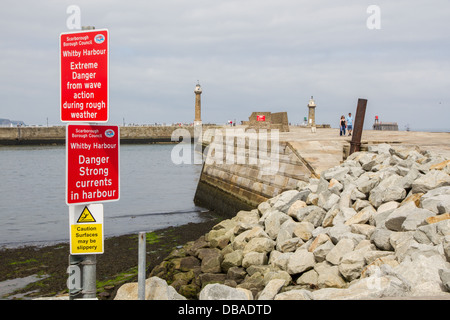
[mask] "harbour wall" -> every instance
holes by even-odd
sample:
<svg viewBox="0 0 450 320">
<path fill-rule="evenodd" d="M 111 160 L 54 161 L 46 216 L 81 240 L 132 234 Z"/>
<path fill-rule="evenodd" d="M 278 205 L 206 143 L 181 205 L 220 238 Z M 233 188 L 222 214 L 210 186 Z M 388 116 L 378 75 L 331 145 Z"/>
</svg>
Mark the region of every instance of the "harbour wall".
<svg viewBox="0 0 450 320">
<path fill-rule="evenodd" d="M 66 126 L 56 126 L 52 127 L 0 127 L 0 145 L 64 145 L 66 138 Z M 142 144 L 163 143 L 178 142 L 178 140 L 171 141 L 172 134 L 174 130 L 182 128 L 188 131 L 193 139 L 194 128 L 191 126 L 120 126 L 120 140 L 121 144 Z"/>
<path fill-rule="evenodd" d="M 205 152 L 206 156 L 194 199 L 195 204 L 226 215 L 232 215 L 241 210 L 250 210 L 256 208 L 258 204 L 277 195 L 286 190 L 295 189 L 300 181 L 308 182 L 311 177 L 319 177 L 314 169 L 295 149 L 289 141 L 267 141 L 268 145 L 262 145 L 260 141 L 253 143 L 238 144 L 237 136 L 233 142 L 224 138 L 220 143 L 219 147 L 214 141 L 208 146 L 209 150 Z M 240 161 L 236 160 L 239 153 L 242 157 Z M 221 151 L 218 158 L 217 150 Z M 231 153 L 232 159 L 227 158 Z"/>
<path fill-rule="evenodd" d="M 19 126 L 17 127 L 0 127 L 0 145 L 26 145 L 57 144 L 65 144 L 65 126 L 43 127 L 25 127 Z"/>
</svg>

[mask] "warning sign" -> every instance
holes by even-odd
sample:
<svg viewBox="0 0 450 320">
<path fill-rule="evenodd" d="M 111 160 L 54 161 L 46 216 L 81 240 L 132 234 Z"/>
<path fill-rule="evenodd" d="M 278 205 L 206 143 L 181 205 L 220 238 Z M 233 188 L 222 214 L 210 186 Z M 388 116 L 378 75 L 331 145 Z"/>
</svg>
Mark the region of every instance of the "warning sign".
<svg viewBox="0 0 450 320">
<path fill-rule="evenodd" d="M 60 109 L 61 121 L 66 122 L 107 122 L 109 117 L 109 93 L 108 89 L 109 55 L 109 33 L 107 29 L 94 29 L 60 34 Z"/>
<path fill-rule="evenodd" d="M 66 132 L 66 202 L 68 205 L 75 204 L 79 205 L 100 202 L 118 201 L 120 195 L 119 152 L 120 136 L 119 127 L 111 125 L 75 124 L 68 124 Z"/>
<path fill-rule="evenodd" d="M 77 221 L 77 223 L 81 223 L 96 222 L 95 218 L 92 215 L 87 206 L 86 205 L 83 211 Z"/>
<path fill-rule="evenodd" d="M 88 225 L 71 225 L 71 254 L 96 254 L 103 253 L 103 239 L 102 224 L 90 224 Z"/>
<path fill-rule="evenodd" d="M 70 236 L 70 253 L 75 255 L 78 254 L 103 254 L 103 244 L 104 240 L 103 233 L 103 204 L 92 204 L 85 206 L 69 206 Z"/>
</svg>

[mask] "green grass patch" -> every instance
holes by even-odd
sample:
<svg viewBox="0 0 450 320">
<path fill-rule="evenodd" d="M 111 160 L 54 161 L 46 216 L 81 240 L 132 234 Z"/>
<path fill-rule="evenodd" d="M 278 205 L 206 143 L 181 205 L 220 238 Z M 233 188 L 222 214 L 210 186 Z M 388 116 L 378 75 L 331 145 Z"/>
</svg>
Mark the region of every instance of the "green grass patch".
<svg viewBox="0 0 450 320">
<path fill-rule="evenodd" d="M 36 259 L 32 258 L 30 259 L 28 259 L 24 261 L 19 261 L 11 262 L 10 265 L 18 265 L 27 264 L 31 263 L 38 262 Z"/>
<path fill-rule="evenodd" d="M 160 241 L 159 237 L 155 232 L 151 232 L 146 234 L 146 243 L 150 245 L 153 244 L 158 243 Z"/>
<path fill-rule="evenodd" d="M 128 281 L 136 276 L 138 271 L 137 267 L 134 267 L 122 273 L 118 274 L 115 278 L 106 280 L 107 281 L 97 281 L 96 283 L 97 289 L 101 289 L 106 286 L 111 286 L 122 284 Z"/>
</svg>

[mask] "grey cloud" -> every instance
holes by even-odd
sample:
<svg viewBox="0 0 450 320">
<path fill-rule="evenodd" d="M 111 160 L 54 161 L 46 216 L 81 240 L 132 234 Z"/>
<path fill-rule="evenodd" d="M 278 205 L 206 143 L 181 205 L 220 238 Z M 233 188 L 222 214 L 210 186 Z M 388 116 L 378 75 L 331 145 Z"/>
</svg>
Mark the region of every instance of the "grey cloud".
<svg viewBox="0 0 450 320">
<path fill-rule="evenodd" d="M 52 124 L 59 124 L 58 35 L 66 31 L 67 5 L 74 4 L 80 5 L 82 24 L 110 29 L 111 122 L 122 123 L 123 118 L 130 122 L 191 122 L 193 118 L 193 89 L 198 79 L 204 88 L 202 110 L 204 121 L 222 123 L 229 119 L 245 120 L 254 110 L 287 111 L 292 123 L 301 122 L 307 111 L 306 105 L 313 94 L 317 103 L 317 122 L 335 124 L 340 115 L 356 109 L 358 97 L 369 99 L 365 125 L 370 126 L 375 115 L 386 121 L 397 121 L 402 129 L 407 123 L 413 128 L 449 128 L 450 110 L 448 44 L 450 4 L 445 0 L 421 1 L 376 1 L 381 10 L 381 30 L 370 30 L 366 27 L 367 7 L 374 3 L 366 1 L 237 0 L 209 1 L 162 0 L 152 1 L 14 1 L 6 0 L 0 15 L 0 29 L 7 30 L 0 44 L 0 63 L 2 76 L 0 80 L 0 117 L 23 120 L 27 123 L 42 123 L 48 115 Z M 424 118 L 425 109 L 437 113 Z"/>
</svg>

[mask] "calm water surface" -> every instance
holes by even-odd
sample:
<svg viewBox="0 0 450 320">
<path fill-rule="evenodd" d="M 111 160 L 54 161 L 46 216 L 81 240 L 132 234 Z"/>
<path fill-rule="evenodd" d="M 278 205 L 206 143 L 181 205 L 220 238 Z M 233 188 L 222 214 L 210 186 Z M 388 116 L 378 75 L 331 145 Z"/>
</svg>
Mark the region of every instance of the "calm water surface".
<svg viewBox="0 0 450 320">
<path fill-rule="evenodd" d="M 120 201 L 104 203 L 104 232 L 106 237 L 143 231 L 149 231 L 203 220 L 202 211 L 207 211 L 194 205 L 193 200 L 202 165 L 176 165 L 171 162 L 170 155 L 173 145 L 121 145 L 120 150 Z M 68 242 L 69 237 L 68 207 L 65 202 L 65 146 L 43 146 L 35 147 L 21 146 L 19 147 L 0 147 L 0 246 L 12 247 L 24 244 L 47 244 L 60 241 Z"/>
</svg>

